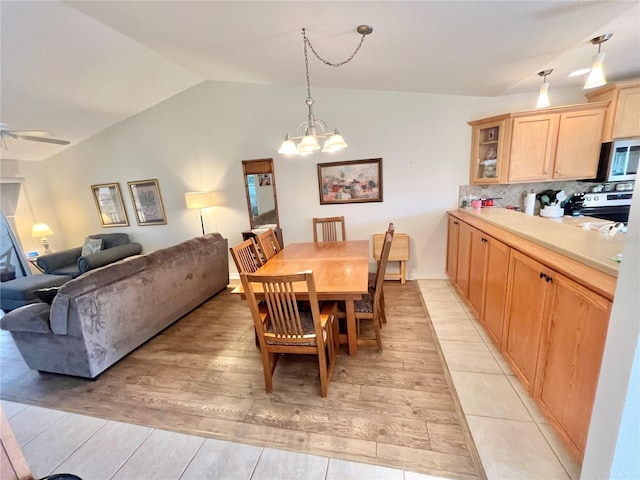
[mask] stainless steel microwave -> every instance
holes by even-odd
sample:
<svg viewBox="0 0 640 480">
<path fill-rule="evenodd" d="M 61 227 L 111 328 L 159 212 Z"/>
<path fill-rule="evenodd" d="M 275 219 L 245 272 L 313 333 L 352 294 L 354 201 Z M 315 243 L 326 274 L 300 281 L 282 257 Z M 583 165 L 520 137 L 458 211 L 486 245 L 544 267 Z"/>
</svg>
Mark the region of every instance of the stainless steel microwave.
<svg viewBox="0 0 640 480">
<path fill-rule="evenodd" d="M 612 142 L 602 143 L 597 178 L 586 180 L 593 182 L 607 182 L 630 181 L 636 180 L 640 158 L 640 137 L 635 139 L 617 140 Z"/>
</svg>

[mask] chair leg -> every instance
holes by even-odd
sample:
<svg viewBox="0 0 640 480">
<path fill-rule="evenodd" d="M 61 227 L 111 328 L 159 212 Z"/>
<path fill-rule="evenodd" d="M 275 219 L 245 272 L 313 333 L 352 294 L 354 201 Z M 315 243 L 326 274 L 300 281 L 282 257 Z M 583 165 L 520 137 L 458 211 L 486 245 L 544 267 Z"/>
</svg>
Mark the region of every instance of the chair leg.
<svg viewBox="0 0 640 480">
<path fill-rule="evenodd" d="M 325 347 L 325 343 L 318 341 L 318 360 L 320 377 L 321 391 L 321 396 L 326 398 L 328 391 L 328 374 L 327 359 Z"/>
<path fill-rule="evenodd" d="M 264 376 L 265 382 L 265 389 L 267 393 L 272 393 L 272 378 L 275 367 L 277 360 L 272 353 L 268 352 L 266 348 L 261 348 L 261 354 L 263 365 Z"/>
<path fill-rule="evenodd" d="M 381 323 L 387 324 L 385 323 L 387 323 L 385 311 L 384 291 L 385 290 L 382 290 L 380 297 L 380 302 L 381 310 L 380 314 L 381 319 Z"/>
</svg>

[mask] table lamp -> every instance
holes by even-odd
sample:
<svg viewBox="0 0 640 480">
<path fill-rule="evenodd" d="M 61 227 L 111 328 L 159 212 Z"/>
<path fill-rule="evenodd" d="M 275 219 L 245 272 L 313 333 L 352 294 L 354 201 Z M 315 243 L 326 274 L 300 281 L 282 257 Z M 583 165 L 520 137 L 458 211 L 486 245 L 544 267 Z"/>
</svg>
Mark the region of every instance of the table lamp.
<svg viewBox="0 0 640 480">
<path fill-rule="evenodd" d="M 32 237 L 41 237 L 41 242 L 44 249 L 44 253 L 47 254 L 51 253 L 50 245 L 46 237 L 53 234 L 53 233 L 46 223 L 37 223 L 32 226 Z"/>
<path fill-rule="evenodd" d="M 189 192 L 185 193 L 185 197 L 186 203 L 188 209 L 200 209 L 200 216 L 202 231 L 203 236 L 205 233 L 203 218 L 202 213 L 202 209 L 207 208 L 214 206 L 213 192 L 209 191 L 207 192 Z"/>
</svg>

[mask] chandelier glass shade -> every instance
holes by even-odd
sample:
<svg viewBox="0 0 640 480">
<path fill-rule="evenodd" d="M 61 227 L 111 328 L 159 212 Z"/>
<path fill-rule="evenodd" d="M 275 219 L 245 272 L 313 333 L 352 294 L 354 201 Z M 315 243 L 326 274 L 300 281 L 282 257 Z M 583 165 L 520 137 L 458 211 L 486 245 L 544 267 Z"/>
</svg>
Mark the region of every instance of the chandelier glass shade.
<svg viewBox="0 0 640 480">
<path fill-rule="evenodd" d="M 286 135 L 277 153 L 288 155 L 309 155 L 319 150 L 325 153 L 330 153 L 338 151 L 348 146 L 343 137 L 336 128 L 330 129 L 324 121 L 315 118 L 313 108 L 314 102 L 311 93 L 307 46 L 309 47 L 318 59 L 327 65 L 335 67 L 339 67 L 351 61 L 360 48 L 366 35 L 372 33 L 372 27 L 365 25 L 360 25 L 356 31 L 362 35 L 360 42 L 353 53 L 344 62 L 332 63 L 327 61 L 320 57 L 306 35 L 306 29 L 302 29 L 306 75 L 307 95 L 306 104 L 308 108 L 307 120 L 299 124 L 296 129 L 295 136 Z M 319 142 L 324 141 L 322 149 Z"/>
</svg>

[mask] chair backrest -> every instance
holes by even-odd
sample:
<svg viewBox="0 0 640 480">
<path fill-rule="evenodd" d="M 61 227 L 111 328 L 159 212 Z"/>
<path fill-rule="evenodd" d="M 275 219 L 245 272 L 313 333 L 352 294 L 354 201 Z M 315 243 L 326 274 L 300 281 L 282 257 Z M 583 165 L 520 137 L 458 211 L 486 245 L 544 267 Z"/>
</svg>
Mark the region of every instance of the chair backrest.
<svg viewBox="0 0 640 480">
<path fill-rule="evenodd" d="M 393 238 L 395 230 L 395 227 L 393 223 L 390 223 L 387 231 L 384 238 L 380 258 L 378 259 L 376 272 L 375 275 L 375 279 L 374 284 L 377 282 L 380 269 L 380 261 L 382 258 L 382 253 L 387 243 L 392 243 Z M 386 265 L 385 268 L 386 270 Z M 384 277 L 384 272 L 383 275 Z"/>
<path fill-rule="evenodd" d="M 250 238 L 237 245 L 229 248 L 239 273 L 253 273 L 257 271 L 263 263 L 253 238 Z"/>
<path fill-rule="evenodd" d="M 385 234 L 385 240 L 384 240 L 377 271 L 376 274 L 376 278 L 374 296 L 374 316 L 379 313 L 381 297 L 382 297 L 383 285 L 385 273 L 393 238 L 394 230 L 392 229 Z"/>
<path fill-rule="evenodd" d="M 261 251 L 263 258 L 265 262 L 272 258 L 274 256 L 281 250 L 281 246 L 280 246 L 274 231 L 273 229 L 270 229 L 257 235 L 256 237 L 260 251 Z"/>
<path fill-rule="evenodd" d="M 346 232 L 344 216 L 338 216 L 340 217 L 335 217 L 313 218 L 313 224 L 314 242 L 318 242 L 318 224 L 322 232 L 322 237 L 320 241 L 326 242 L 331 241 L 346 241 Z"/>
<path fill-rule="evenodd" d="M 284 275 L 277 275 L 241 274 L 243 288 L 250 307 L 260 342 L 266 342 L 270 344 L 281 343 L 290 345 L 295 343 L 308 344 L 310 340 L 322 334 L 319 305 L 313 272 L 309 270 L 301 273 Z M 296 291 L 300 291 L 299 283 L 307 293 L 313 322 L 313 327 L 304 323 L 296 296 Z M 258 290 L 264 297 L 264 302 L 268 315 L 261 312 L 256 295 L 256 286 L 261 286 Z"/>
</svg>

